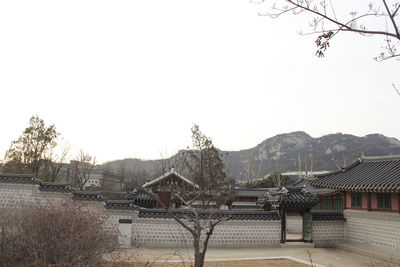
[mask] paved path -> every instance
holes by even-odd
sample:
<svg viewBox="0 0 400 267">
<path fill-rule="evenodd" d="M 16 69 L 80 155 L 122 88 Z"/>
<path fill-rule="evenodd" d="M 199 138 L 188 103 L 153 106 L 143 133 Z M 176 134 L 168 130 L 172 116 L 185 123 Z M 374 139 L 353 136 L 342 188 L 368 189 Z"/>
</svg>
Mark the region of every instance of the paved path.
<svg viewBox="0 0 400 267">
<path fill-rule="evenodd" d="M 283 256 L 291 257 L 309 262 L 310 258 L 307 252 L 307 250 L 311 252 L 312 261 L 320 266 L 341 266 L 358 267 L 379 266 L 386 267 L 398 266 L 400 265 L 389 264 L 373 258 L 356 254 L 339 249 L 333 248 L 323 249 L 325 248 L 311 248 L 307 249 L 303 248 L 253 248 L 223 249 L 211 248 L 207 251 L 206 260 L 237 259 L 259 259 Z M 193 250 L 177 249 L 143 248 L 128 250 L 127 249 L 128 257 L 136 257 L 143 261 L 154 261 L 177 260 L 187 259 L 193 256 Z"/>
</svg>

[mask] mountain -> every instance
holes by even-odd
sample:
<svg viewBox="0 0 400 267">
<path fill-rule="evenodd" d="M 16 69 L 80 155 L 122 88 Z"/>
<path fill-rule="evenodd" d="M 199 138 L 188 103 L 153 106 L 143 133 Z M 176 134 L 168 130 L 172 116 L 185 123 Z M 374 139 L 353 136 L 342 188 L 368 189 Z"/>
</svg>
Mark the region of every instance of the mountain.
<svg viewBox="0 0 400 267">
<path fill-rule="evenodd" d="M 380 134 L 372 134 L 361 137 L 343 133 L 330 134 L 317 138 L 312 137 L 306 133 L 298 130 L 297 132 L 287 133 L 274 136 L 265 140 L 258 145 L 249 149 L 237 151 L 222 151 L 227 171 L 238 180 L 245 180 L 250 177 L 255 178 L 260 178 L 274 171 L 278 171 L 282 172 L 303 170 L 323 171 L 321 170 L 331 171 L 352 163 L 362 154 L 366 156 L 378 156 L 396 154 L 400 154 L 400 141 L 395 138 L 390 138 Z M 131 169 L 140 170 L 147 173 L 148 177 L 153 177 L 161 173 L 163 168 L 167 168 L 173 166 L 184 151 L 180 151 L 169 159 L 145 161 L 138 159 L 127 159 L 106 163 L 113 168 L 117 168 L 127 170 Z"/>
</svg>

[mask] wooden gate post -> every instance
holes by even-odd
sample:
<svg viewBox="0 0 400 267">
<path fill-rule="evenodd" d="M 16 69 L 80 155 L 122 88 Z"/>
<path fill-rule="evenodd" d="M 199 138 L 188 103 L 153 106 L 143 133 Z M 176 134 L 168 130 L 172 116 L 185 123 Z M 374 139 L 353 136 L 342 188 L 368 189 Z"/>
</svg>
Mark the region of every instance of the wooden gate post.
<svg viewBox="0 0 400 267">
<path fill-rule="evenodd" d="M 286 239 L 286 213 L 284 209 L 282 208 L 280 208 L 279 211 L 280 211 L 281 223 L 281 238 L 280 243 L 285 243 Z"/>
</svg>

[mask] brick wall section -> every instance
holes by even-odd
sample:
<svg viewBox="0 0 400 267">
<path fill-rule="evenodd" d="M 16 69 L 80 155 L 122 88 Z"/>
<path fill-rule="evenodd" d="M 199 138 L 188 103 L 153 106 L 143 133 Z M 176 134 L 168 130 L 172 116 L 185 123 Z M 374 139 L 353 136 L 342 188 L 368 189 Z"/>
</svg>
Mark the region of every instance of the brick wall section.
<svg viewBox="0 0 400 267">
<path fill-rule="evenodd" d="M 36 196 L 38 191 L 39 185 L 11 184 L 0 184 L 0 208 L 8 209 L 12 209 L 20 207 L 23 203 L 31 203 L 36 200 Z"/>
<path fill-rule="evenodd" d="M 345 239 L 345 231 L 346 221 L 313 221 L 312 226 L 313 230 L 313 241 L 316 247 L 333 247 L 335 243 L 343 243 Z"/>
<path fill-rule="evenodd" d="M 252 246 L 257 247 L 278 246 L 280 239 L 280 221 L 267 221 L 245 220 L 241 221 L 231 220 L 216 226 L 214 233 L 210 238 L 209 247 L 247 247 Z M 192 245 L 192 237 L 190 233 L 178 224 L 174 219 L 136 218 L 138 219 L 132 225 L 132 236 L 139 246 L 146 247 L 185 247 L 186 243 L 190 248 Z"/>
<path fill-rule="evenodd" d="M 382 212 L 351 210 L 347 210 L 343 213 L 347 221 L 346 226 L 345 237 L 346 241 L 355 242 L 359 242 L 385 249 L 390 249 L 400 251 L 400 214 L 392 212 Z"/>
<path fill-rule="evenodd" d="M 9 209 L 13 209 L 18 208 L 25 204 L 28 205 L 52 205 L 56 204 L 63 203 L 71 200 L 71 194 L 67 193 L 57 192 L 41 192 L 39 189 L 39 185 L 19 184 L 10 184 L 0 183 L 0 208 Z"/>
</svg>

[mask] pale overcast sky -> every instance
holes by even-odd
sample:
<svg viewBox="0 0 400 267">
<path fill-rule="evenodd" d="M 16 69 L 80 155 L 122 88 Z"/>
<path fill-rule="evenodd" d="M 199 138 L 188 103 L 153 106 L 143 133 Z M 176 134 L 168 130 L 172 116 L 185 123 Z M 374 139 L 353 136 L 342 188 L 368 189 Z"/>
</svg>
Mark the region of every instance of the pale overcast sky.
<svg viewBox="0 0 400 267">
<path fill-rule="evenodd" d="M 315 36 L 301 36 L 296 32 L 309 30 L 307 18 L 289 16 L 273 19 L 257 15 L 262 7 L 245 0 L 182 0 L 54 1 L 0 1 L 0 78 L 1 104 L 0 157 L 2 158 L 11 141 L 17 138 L 28 124 L 29 117 L 37 113 L 47 124 L 55 124 L 58 130 L 75 150 L 82 149 L 97 157 L 99 162 L 130 157 L 150 159 L 160 157 L 160 153 L 171 155 L 191 144 L 190 129 L 193 123 L 199 124 L 202 131 L 213 139 L 217 147 L 226 150 L 237 150 L 253 147 L 265 139 L 281 133 L 302 130 L 314 137 L 339 132 L 361 136 L 371 133 L 379 133 L 400 139 L 400 97 L 391 86 L 392 81 L 400 84 L 400 62 L 390 61 L 378 63 L 373 60 L 383 45 L 382 38 L 361 37 L 350 34 L 340 34 L 332 43 L 324 59 L 315 58 Z"/>
</svg>

